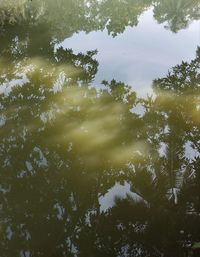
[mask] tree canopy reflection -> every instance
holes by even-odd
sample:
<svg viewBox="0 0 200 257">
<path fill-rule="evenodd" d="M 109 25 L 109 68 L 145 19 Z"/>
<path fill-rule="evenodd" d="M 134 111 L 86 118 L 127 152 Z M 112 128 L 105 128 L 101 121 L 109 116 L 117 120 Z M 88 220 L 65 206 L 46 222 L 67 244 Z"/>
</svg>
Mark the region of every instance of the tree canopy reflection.
<svg viewBox="0 0 200 257">
<path fill-rule="evenodd" d="M 124 32 L 125 28 L 129 26 L 138 26 L 139 18 L 143 12 L 153 7 L 154 18 L 160 23 L 167 23 L 166 27 L 168 27 L 171 31 L 176 32 L 187 27 L 190 22 L 200 18 L 200 11 L 199 13 L 200 4 L 199 0 L 180 0 L 176 1 L 170 0 L 127 0 L 123 1 L 119 0 L 103 0 L 99 1 L 89 0 L 85 1 L 81 0 L 76 1 L 68 0 L 61 0 L 57 1 L 49 0 L 16 0 L 2 0 L 0 3 L 0 23 L 4 26 L 11 24 L 23 24 L 26 28 L 30 26 L 45 26 L 46 30 L 50 30 L 51 38 L 61 41 L 75 33 L 82 31 L 88 32 L 105 29 L 114 36 L 120 33 Z"/>
<path fill-rule="evenodd" d="M 186 26 L 192 20 L 199 18 L 198 11 L 199 1 L 178 1 L 175 5 L 170 1 L 129 1 L 60 1 L 55 9 L 55 1 L 47 1 L 18 1 L 14 14 L 21 9 L 20 20 L 13 16 L 12 1 L 8 1 L 10 9 L 6 10 L 1 0 L 1 14 L 6 14 L 1 31 L 0 60 L 0 221 L 0 253 L 1 257 L 22 256 L 46 257 L 77 256 L 136 256 L 140 257 L 145 256 L 182 256 L 195 241 L 199 241 L 200 207 L 200 137 L 200 94 L 199 90 L 200 76 L 200 52 L 198 48 L 196 58 L 189 63 L 184 62 L 174 67 L 164 78 L 156 79 L 153 83 L 155 97 L 139 98 L 131 87 L 115 80 L 102 82 L 103 87 L 99 89 L 92 87 L 92 82 L 98 70 L 98 62 L 95 58 L 96 50 L 75 54 L 72 49 L 54 48 L 56 42 L 79 31 L 106 30 L 114 36 L 124 31 L 125 27 L 137 25 L 139 16 L 153 4 L 156 19 L 160 22 L 167 21 L 173 32 Z M 116 186 L 130 187 L 126 196 L 116 198 L 113 205 L 103 208 L 102 202 Z M 145 110 L 143 114 L 138 114 L 133 110 L 139 106 Z M 6 17 L 10 17 L 15 25 L 10 25 Z M 40 38 L 38 38 L 38 26 L 40 30 Z"/>
<path fill-rule="evenodd" d="M 51 35 L 38 47 L 32 48 L 30 42 L 34 39 L 34 26 L 29 33 L 19 32 L 18 37 L 4 38 L 8 43 L 6 49 L 2 47 L 0 62 L 1 69 L 0 74 L 0 134 L 1 138 L 0 149 L 0 199 L 0 248 L 2 257 L 17 256 L 158 256 L 182 256 L 187 245 L 199 240 L 200 194 L 199 190 L 200 130 L 200 97 L 199 93 L 200 73 L 200 55 L 198 49 L 196 58 L 190 63 L 183 62 L 172 69 L 165 77 L 154 81 L 155 98 L 151 97 L 144 99 L 139 98 L 129 85 L 114 80 L 110 82 L 104 81 L 102 90 L 92 87 L 91 83 L 98 69 L 98 62 L 95 58 L 96 51 L 76 54 L 71 50 L 60 48 L 55 51 L 51 43 Z M 115 205 L 102 209 L 100 199 L 104 198 L 117 184 L 130 185 L 130 191 L 126 198 L 115 199 Z M 142 116 L 134 112 L 134 107 L 141 105 L 145 111 Z"/>
</svg>

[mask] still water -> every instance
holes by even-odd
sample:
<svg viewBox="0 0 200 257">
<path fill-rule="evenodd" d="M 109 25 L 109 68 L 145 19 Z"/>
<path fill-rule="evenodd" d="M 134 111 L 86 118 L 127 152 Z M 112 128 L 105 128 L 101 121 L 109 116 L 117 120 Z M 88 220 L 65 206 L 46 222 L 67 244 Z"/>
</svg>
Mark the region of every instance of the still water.
<svg viewBox="0 0 200 257">
<path fill-rule="evenodd" d="M 200 0 L 79 0 L 0 0 L 0 257 L 180 257 L 199 256 L 200 228 L 200 31 Z"/>
</svg>

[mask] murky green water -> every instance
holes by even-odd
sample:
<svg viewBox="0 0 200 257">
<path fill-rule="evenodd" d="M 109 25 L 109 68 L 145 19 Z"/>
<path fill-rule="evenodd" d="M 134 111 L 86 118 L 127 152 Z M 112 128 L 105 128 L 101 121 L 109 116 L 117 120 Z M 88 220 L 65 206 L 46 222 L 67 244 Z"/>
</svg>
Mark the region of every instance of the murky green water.
<svg viewBox="0 0 200 257">
<path fill-rule="evenodd" d="M 0 257 L 159 257 L 179 257 L 199 256 L 198 249 L 193 249 L 194 244 L 200 242 L 200 47 L 200 0 L 31 0 L 0 0 L 0 204 Z"/>
</svg>

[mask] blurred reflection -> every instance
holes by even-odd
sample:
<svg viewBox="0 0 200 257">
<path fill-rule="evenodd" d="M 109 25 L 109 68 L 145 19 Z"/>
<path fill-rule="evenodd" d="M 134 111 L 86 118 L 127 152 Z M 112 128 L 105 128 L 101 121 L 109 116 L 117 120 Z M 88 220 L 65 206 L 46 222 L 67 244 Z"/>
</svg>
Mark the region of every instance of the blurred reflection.
<svg viewBox="0 0 200 257">
<path fill-rule="evenodd" d="M 103 81 L 101 90 L 90 86 L 98 70 L 98 62 L 95 58 L 97 50 L 76 54 L 70 49 L 60 48 L 54 51 L 54 42 L 63 38 L 57 28 L 64 32 L 64 37 L 80 30 L 108 29 L 113 35 L 123 31 L 127 25 L 137 24 L 137 18 L 148 5 L 145 1 L 135 1 L 137 8 L 130 9 L 131 1 L 94 1 L 61 1 L 56 7 L 68 14 L 48 14 L 54 11 L 54 2 L 18 2 L 17 11 L 21 10 L 21 25 L 8 25 L 8 19 L 5 23 L 9 30 L 2 29 L 2 44 L 0 48 L 0 205 L 0 252 L 2 257 L 21 256 L 43 256 L 47 257 L 72 256 L 109 256 L 165 256 L 188 256 L 192 245 L 200 240 L 199 228 L 200 220 L 200 96 L 199 88 L 200 80 L 200 52 L 198 48 L 196 58 L 189 63 L 184 62 L 173 68 L 164 78 L 156 79 L 153 83 L 155 97 L 139 98 L 129 85 L 113 80 L 111 82 Z M 110 14 L 117 15 L 119 9 L 126 13 L 118 20 Z M 36 20 L 39 24 L 41 39 L 37 37 Z M 68 28 L 67 34 L 60 23 L 59 18 Z M 133 111 L 139 106 L 143 110 L 140 114 Z M 29 9 L 29 21 L 23 22 Z M 65 3 L 72 8 L 62 8 Z M 154 11 L 161 5 L 156 3 Z M 28 9 L 30 4 L 36 7 Z M 132 15 L 133 9 L 138 15 Z M 103 209 L 102 202 L 107 204 Z M 114 196 L 118 190 L 118 197 Z M 126 15 L 127 10 L 131 15 Z M 51 25 L 56 27 L 46 28 Z M 15 23 L 15 17 L 11 23 Z M 120 24 L 118 28 L 116 21 Z"/>
<path fill-rule="evenodd" d="M 160 23 L 168 22 L 166 28 L 168 28 L 173 32 L 177 32 L 182 29 L 186 28 L 190 23 L 191 21 L 200 19 L 200 1 L 196 0 L 176 0 L 178 1 L 170 0 L 160 0 L 156 1 L 153 1 L 154 6 L 155 4 L 154 13 L 154 18 Z"/>
<path fill-rule="evenodd" d="M 119 0 L 105 0 L 101 1 L 87 0 L 88 1 L 80 0 L 76 1 L 68 0 L 61 0 L 57 1 L 49 0 L 16 0 L 0 0 L 0 24 L 4 26 L 11 24 L 17 25 L 24 24 L 24 26 L 28 26 L 32 25 L 37 26 L 46 27 L 46 30 L 50 31 L 51 37 L 60 41 L 80 31 L 90 32 L 96 30 L 107 30 L 109 34 L 116 35 L 123 32 L 127 26 L 137 26 L 141 13 L 153 7 L 154 17 L 159 23 L 167 22 L 167 26 L 171 31 L 176 32 L 181 29 L 186 28 L 191 21 L 200 19 L 200 0 L 179 0 L 175 1 L 171 0 L 127 0 L 123 1 Z"/>
<path fill-rule="evenodd" d="M 12 63 L 4 56 L 1 60 L 1 131 L 0 163 L 1 169 L 0 177 L 1 203 L 1 256 L 8 256 L 101 256 L 171 256 L 181 256 L 184 251 L 184 245 L 188 239 L 191 243 L 199 239 L 198 227 L 200 210 L 199 187 L 199 162 L 200 154 L 199 143 L 200 115 L 199 74 L 200 58 L 198 50 L 196 59 L 190 63 L 183 63 L 173 68 L 165 78 L 154 80 L 155 98 L 139 99 L 130 87 L 115 81 L 103 82 L 105 89 L 97 90 L 89 85 L 97 71 L 98 63 L 94 58 L 95 52 L 90 51 L 85 54 L 73 54 L 72 50 L 64 50 L 60 48 L 49 58 L 43 57 L 37 58 L 19 57 Z M 119 198 L 113 207 L 101 210 L 100 198 L 104 197 L 108 191 L 115 187 L 116 183 L 132 185 L 125 200 Z M 142 105 L 145 110 L 143 115 L 135 114 L 132 107 Z"/>
</svg>

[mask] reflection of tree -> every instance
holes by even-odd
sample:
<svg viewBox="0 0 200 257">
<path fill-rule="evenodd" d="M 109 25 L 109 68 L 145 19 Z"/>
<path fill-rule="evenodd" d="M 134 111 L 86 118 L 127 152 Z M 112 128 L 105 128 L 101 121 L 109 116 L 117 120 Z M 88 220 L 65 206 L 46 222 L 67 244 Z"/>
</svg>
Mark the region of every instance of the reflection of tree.
<svg viewBox="0 0 200 257">
<path fill-rule="evenodd" d="M 114 80 L 109 83 L 104 81 L 104 89 L 97 90 L 90 85 L 97 71 L 98 63 L 94 58 L 96 51 L 74 54 L 72 50 L 60 48 L 54 51 L 54 39 L 59 39 L 57 32 L 48 30 L 47 25 L 51 23 L 45 15 L 41 21 L 38 16 L 42 39 L 38 40 L 38 28 L 35 20 L 13 27 L 3 33 L 0 57 L 0 134 L 1 138 L 0 147 L 0 248 L 2 257 L 18 256 L 21 251 L 22 256 L 68 256 L 133 256 L 182 256 L 182 248 L 191 233 L 191 240 L 199 240 L 198 228 L 199 220 L 199 133 L 199 50 L 194 61 L 176 66 L 165 78 L 154 80 L 155 98 L 139 99 L 130 87 Z M 98 22 L 89 19 L 83 23 L 84 8 L 81 4 L 83 12 L 77 19 L 75 25 L 69 14 L 58 17 L 69 25 L 68 35 L 80 30 L 104 29 L 106 23 L 109 31 L 115 34 L 124 30 L 126 26 L 138 23 L 136 18 L 143 10 L 138 1 L 135 15 L 132 17 L 131 1 L 115 2 L 116 8 L 111 13 L 109 8 L 113 8 L 114 2 L 105 1 L 97 8 L 96 3 L 91 0 L 91 5 L 87 6 L 87 11 L 96 17 Z M 129 183 L 134 196 L 130 194 L 126 200 L 117 199 L 115 206 L 104 212 L 100 210 L 99 198 L 103 196 L 118 182 L 122 185 L 125 181 Z M 132 112 L 132 107 L 140 103 L 146 111 L 144 115 L 140 116 Z M 189 143 L 196 151 L 196 158 L 188 158 L 184 151 Z M 70 12 L 84 1 L 64 1 L 72 7 L 63 9 L 63 12 Z M 121 16 L 118 24 L 116 17 L 121 8 L 127 15 Z M 49 5 L 50 11 L 53 5 L 50 0 Z M 51 24 L 56 24 L 54 19 Z"/>
<path fill-rule="evenodd" d="M 199 119 L 199 81 L 200 83 L 199 70 L 200 65 L 199 58 L 199 51 L 198 49 L 197 58 L 190 63 L 183 63 L 177 66 L 168 74 L 166 78 L 160 79 L 154 81 L 154 88 L 157 95 L 155 101 L 151 99 L 144 100 L 144 105 L 147 110 L 143 118 L 147 129 L 148 139 L 151 143 L 151 157 L 148 161 L 146 166 L 138 166 L 134 164 L 134 174 L 129 176 L 132 189 L 147 201 L 146 206 L 129 200 L 119 202 L 108 214 L 109 220 L 116 236 L 113 243 L 119 247 L 124 246 L 130 256 L 134 255 L 135 248 L 140 250 L 139 256 L 183 256 L 183 248 L 188 241 L 199 240 L 199 234 L 197 226 L 199 226 L 199 151 Z M 186 154 L 188 143 L 193 147 L 190 150 L 190 154 L 196 153 L 196 157 L 189 158 Z M 160 145 L 165 145 L 164 149 L 160 152 Z M 140 212 L 137 218 L 137 210 Z M 104 244 L 108 239 L 106 237 Z"/>
<path fill-rule="evenodd" d="M 138 99 L 130 87 L 115 81 L 103 82 L 105 89 L 97 91 L 89 86 L 97 70 L 97 61 L 93 59 L 94 52 L 76 55 L 70 50 L 60 49 L 51 56 L 40 58 L 17 57 L 14 51 L 15 61 L 1 70 L 1 87 L 8 85 L 17 78 L 19 84 L 23 82 L 23 86 L 16 85 L 5 94 L 0 94 L 1 110 L 0 180 L 1 202 L 1 232 L 0 237 L 1 257 L 18 256 L 21 250 L 24 255 L 29 252 L 31 256 L 124 256 L 182 256 L 182 248 L 191 233 L 190 240 L 199 240 L 198 228 L 199 220 L 199 157 L 190 160 L 185 154 L 185 146 L 189 141 L 199 154 L 199 143 L 199 53 L 194 61 L 176 66 L 165 78 L 153 81 L 157 98 Z M 104 212 L 100 212 L 99 197 L 104 195 L 117 182 L 124 183 L 124 181 L 130 182 L 132 190 L 140 200 L 135 200 L 131 194 L 126 200 L 118 199 L 114 207 Z M 142 104 L 147 111 L 141 117 L 129 111 L 138 103 Z M 25 74 L 21 82 L 19 80 L 20 74 Z M 161 153 L 161 145 L 166 147 Z M 3 60 L 9 62 L 4 56 Z"/>
<path fill-rule="evenodd" d="M 52 0 L 46 0 L 40 1 L 38 0 L 32 1 L 26 0 L 28 1 L 19 2 L 19 8 L 13 8 L 13 18 L 10 23 L 18 24 L 22 25 L 22 17 L 24 18 L 23 22 L 35 26 L 48 24 L 45 28 L 49 30 L 53 39 L 63 40 L 64 39 L 71 36 L 75 33 L 81 31 L 90 32 L 96 30 L 103 30 L 107 27 L 108 32 L 115 35 L 124 31 L 127 26 L 136 26 L 138 22 L 138 18 L 143 11 L 146 10 L 149 5 L 147 0 L 138 1 L 140 0 L 129 1 L 131 0 L 121 1 L 117 0 L 117 1 L 110 0 L 102 1 L 95 1 L 91 0 L 87 1 L 80 0 L 76 1 L 68 0 L 61 0 L 56 2 Z M 12 11 L 12 7 L 10 11 L 10 4 L 7 3 L 9 11 L 8 19 L 10 18 Z M 3 12 L 7 4 L 4 4 L 2 8 L 1 3 L 0 6 Z M 19 11 L 18 20 L 16 16 L 16 9 Z"/>
<path fill-rule="evenodd" d="M 2 196 L 1 221 L 4 234 L 1 234 L 1 245 L 3 249 L 2 256 L 18 255 L 20 250 L 29 251 L 35 256 L 46 256 L 55 251 L 65 252 L 64 257 L 74 248 L 72 243 L 77 241 L 77 237 L 83 228 L 87 227 L 85 223 L 86 215 L 90 216 L 99 213 L 98 195 L 103 193 L 114 184 L 115 168 L 122 165 L 124 160 L 130 158 L 130 153 L 125 154 L 121 159 L 117 159 L 118 154 L 122 153 L 121 145 L 125 143 L 124 148 L 128 145 L 134 150 L 134 146 L 122 132 L 127 130 L 130 121 L 129 104 L 134 104 L 135 96 L 128 87 L 113 81 L 110 93 L 106 90 L 99 93 L 95 90 L 87 87 L 96 72 L 97 63 L 92 57 L 94 53 L 89 51 L 86 55 L 81 54 L 75 55 L 69 50 L 59 49 L 51 60 L 39 58 L 25 58 L 6 67 L 2 70 L 1 79 L 2 86 L 11 85 L 15 78 L 19 80 L 20 74 L 25 74 L 21 81 L 24 85 L 21 87 L 16 85 L 5 94 L 1 94 L 1 107 L 2 119 L 6 121 L 1 130 L 1 139 L 2 137 L 0 156 L 1 176 L 1 191 L 5 193 Z M 103 182 L 106 172 L 110 173 L 110 180 Z"/>
<path fill-rule="evenodd" d="M 186 145 L 189 143 L 193 144 L 195 150 L 195 142 L 198 138 L 194 137 L 199 131 L 199 119 L 198 121 L 199 111 L 198 109 L 199 101 L 199 50 L 198 50 L 196 59 L 189 64 L 184 62 L 180 65 L 178 65 L 169 73 L 167 77 L 163 79 L 159 79 L 154 82 L 154 87 L 158 95 L 156 101 L 158 106 L 167 118 L 167 124 L 166 124 L 168 132 L 166 138 L 165 144 L 167 144 L 167 151 L 169 163 L 168 164 L 168 169 L 170 172 L 171 182 L 171 188 L 176 188 L 176 183 L 180 184 L 180 178 L 183 174 L 181 173 L 186 169 L 187 161 L 186 159 L 184 162 Z"/>
<path fill-rule="evenodd" d="M 44 138 L 45 120 L 50 118 L 56 108 L 56 101 L 50 101 L 51 98 L 57 99 L 58 96 L 53 92 L 53 81 L 58 84 L 61 71 L 66 73 L 71 77 L 63 79 L 70 85 L 81 82 L 85 83 L 90 80 L 96 71 L 97 62 L 92 59 L 92 52 L 85 55 L 79 55 L 75 56 L 71 51 L 64 51 L 60 49 L 55 56 L 57 61 L 58 69 L 55 70 L 55 65 L 38 59 L 29 63 L 29 59 L 17 64 L 15 69 L 19 68 L 5 78 L 12 80 L 17 73 L 24 72 L 23 67 L 30 68 L 26 74 L 28 82 L 25 83 L 22 88 L 18 87 L 14 88 L 8 97 L 2 94 L 1 97 L 1 109 L 6 123 L 1 131 L 1 136 L 2 140 L 1 145 L 0 159 L 1 165 L 1 190 L 5 194 L 1 196 L 2 210 L 1 217 L 2 229 L 5 234 L 1 234 L 2 240 L 1 255 L 6 256 L 19 255 L 20 250 L 30 250 L 34 249 L 33 256 L 42 256 L 46 253 L 47 255 L 53 251 L 49 245 L 52 244 L 53 250 L 64 225 L 68 227 L 68 233 L 74 229 L 70 220 L 65 224 L 57 218 L 57 212 L 62 211 L 59 206 L 67 200 L 72 198 L 72 206 L 79 203 L 73 203 L 73 192 L 71 188 L 67 194 L 66 178 L 62 177 L 60 182 L 58 176 L 66 172 L 67 163 L 61 159 L 59 152 L 60 147 L 56 146 L 51 153 L 51 147 L 47 148 L 48 144 L 48 137 Z M 6 238 L 6 232 L 9 228 L 13 233 L 13 239 L 9 243 Z M 67 55 L 67 63 L 70 56 L 70 62 L 64 70 L 62 67 L 63 60 Z M 11 128 L 15 122 L 15 130 Z M 55 137 L 54 130 L 50 130 Z M 80 204 L 85 205 L 82 200 Z M 70 209 L 70 204 L 66 207 Z M 23 211 L 24 215 L 20 215 Z"/>
<path fill-rule="evenodd" d="M 76 1 L 68 0 L 62 0 L 58 1 L 48 0 L 39 1 L 21 0 L 16 1 L 10 0 L 5 2 L 4 0 L 0 2 L 0 12 L 1 16 L 0 21 L 6 28 L 10 27 L 10 24 L 17 24 L 21 27 L 31 28 L 29 26 L 40 27 L 45 27 L 51 36 L 52 40 L 57 40 L 61 41 L 66 38 L 71 36 L 75 33 L 82 31 L 88 32 L 107 29 L 108 33 L 114 36 L 123 32 L 127 26 L 137 26 L 139 17 L 144 11 L 153 6 L 154 18 L 160 23 L 167 22 L 170 29 L 175 32 L 186 27 L 190 21 L 197 20 L 199 19 L 199 0 L 191 0 L 193 1 L 181 0 L 176 1 L 170 0 L 154 0 L 150 1 L 144 0 L 124 0 L 126 1 L 116 0 L 95 1 L 91 0 L 87 1 L 80 0 Z"/>
<path fill-rule="evenodd" d="M 155 6 L 154 11 L 154 16 L 156 20 L 160 23 L 167 22 L 168 24 L 167 26 L 171 31 L 176 32 L 187 27 L 190 22 L 194 20 L 198 20 L 200 17 L 200 1 L 198 0 L 193 0 L 189 1 L 185 0 L 176 0 L 178 1 L 170 0 L 155 0 L 157 1 L 153 1 Z"/>
</svg>

